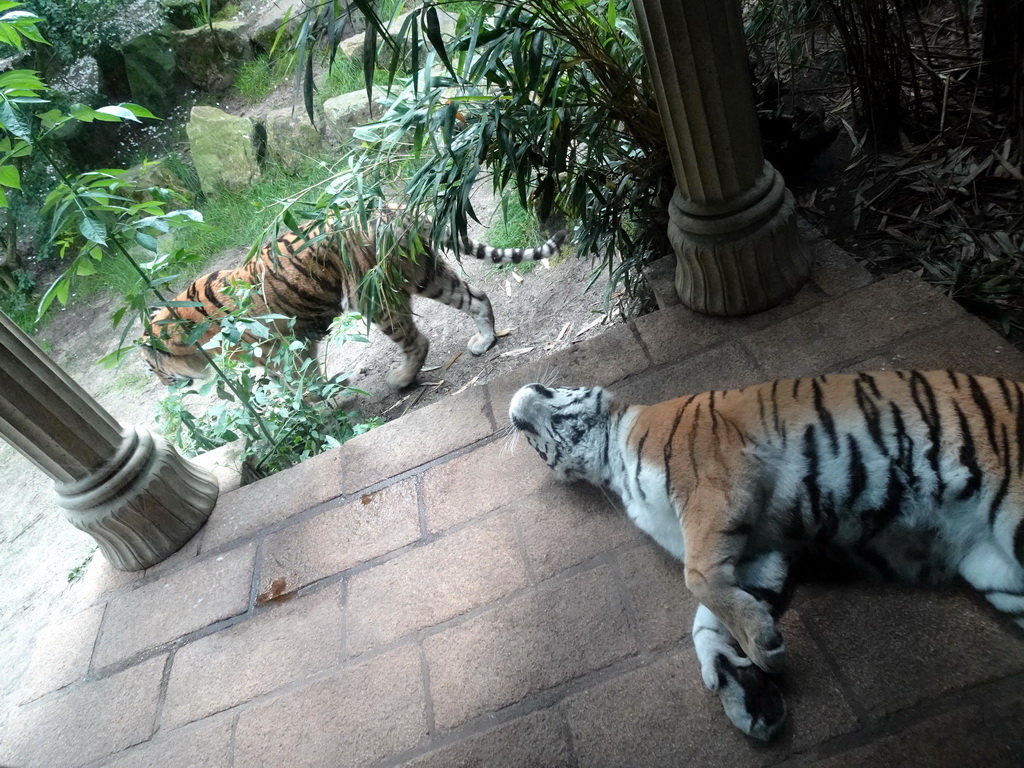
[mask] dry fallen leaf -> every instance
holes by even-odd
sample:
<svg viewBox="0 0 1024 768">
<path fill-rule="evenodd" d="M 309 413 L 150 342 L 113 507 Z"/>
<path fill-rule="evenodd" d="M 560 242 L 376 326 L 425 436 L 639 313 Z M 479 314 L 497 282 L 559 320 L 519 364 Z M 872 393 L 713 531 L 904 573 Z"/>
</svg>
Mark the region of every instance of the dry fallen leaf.
<svg viewBox="0 0 1024 768">
<path fill-rule="evenodd" d="M 411 395 L 407 395 L 396 402 L 383 411 L 382 415 L 387 413 L 393 409 L 400 405 L 411 397 Z"/>
<path fill-rule="evenodd" d="M 459 394 L 475 384 L 479 379 L 479 374 L 475 376 L 459 389 L 451 394 L 455 395 Z"/>
<path fill-rule="evenodd" d="M 269 589 L 257 596 L 256 603 L 259 604 L 291 598 L 291 594 L 285 596 L 287 591 L 287 582 L 284 577 L 280 577 L 273 580 L 270 585 Z"/>
<path fill-rule="evenodd" d="M 604 316 L 600 316 L 585 326 L 576 333 L 574 337 L 577 339 L 585 333 L 593 328 L 599 324 L 604 320 Z"/>
<path fill-rule="evenodd" d="M 534 347 L 523 347 L 512 350 L 499 354 L 499 357 L 514 357 L 522 355 L 533 351 Z"/>
</svg>

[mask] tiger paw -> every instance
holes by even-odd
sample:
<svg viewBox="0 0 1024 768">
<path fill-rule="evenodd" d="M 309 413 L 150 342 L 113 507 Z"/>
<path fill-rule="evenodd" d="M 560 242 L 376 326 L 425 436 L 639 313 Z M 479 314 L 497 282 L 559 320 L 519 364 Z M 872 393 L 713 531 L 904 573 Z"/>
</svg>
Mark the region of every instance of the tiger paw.
<svg viewBox="0 0 1024 768">
<path fill-rule="evenodd" d="M 493 346 L 496 342 L 496 338 L 492 333 L 488 338 L 479 333 L 470 338 L 467 345 L 470 352 L 475 355 L 481 355 Z"/>
<path fill-rule="evenodd" d="M 415 382 L 419 369 L 408 365 L 392 367 L 386 378 L 386 381 L 389 387 L 396 389 L 402 389 L 409 386 Z"/>
<path fill-rule="evenodd" d="M 785 658 L 785 646 L 782 636 L 774 626 L 761 633 L 748 654 L 753 662 L 763 671 L 770 674 L 777 674 L 783 670 Z"/>
<path fill-rule="evenodd" d="M 739 660 L 721 654 L 716 658 L 715 667 L 717 678 L 716 690 L 726 714 L 735 726 L 750 737 L 766 742 L 771 740 L 781 732 L 787 713 L 785 701 L 779 687 L 773 679 L 747 660 Z"/>
</svg>

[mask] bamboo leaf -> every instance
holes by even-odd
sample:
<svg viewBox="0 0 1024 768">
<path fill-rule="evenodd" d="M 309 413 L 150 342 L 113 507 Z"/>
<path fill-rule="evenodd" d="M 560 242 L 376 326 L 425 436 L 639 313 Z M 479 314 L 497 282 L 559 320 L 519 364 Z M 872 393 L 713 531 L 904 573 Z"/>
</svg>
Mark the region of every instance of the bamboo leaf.
<svg viewBox="0 0 1024 768">
<path fill-rule="evenodd" d="M 435 6 L 431 5 L 426 8 L 424 15 L 424 28 L 427 38 L 434 50 L 440 58 L 442 63 L 454 79 L 458 77 L 452 66 L 447 53 L 441 34 L 440 25 L 436 8 Z"/>
<path fill-rule="evenodd" d="M 418 93 L 420 62 L 419 29 L 419 10 L 411 12 L 406 24 L 410 27 L 411 41 L 410 51 L 411 65 L 411 70 L 413 77 L 412 81 L 414 93 Z M 395 61 L 397 62 L 398 57 L 396 52 Z"/>
<path fill-rule="evenodd" d="M 543 55 L 545 38 L 543 32 L 537 31 L 531 37 L 528 58 L 528 76 L 527 89 L 533 91 L 541 78 L 541 70 Z"/>
<path fill-rule="evenodd" d="M 368 99 L 372 99 L 373 81 L 376 59 L 376 48 L 378 40 L 377 27 L 369 24 L 364 33 L 364 43 L 362 57 L 364 80 Z M 396 55 L 393 59 L 393 63 L 389 73 L 388 89 L 390 90 L 394 78 Z"/>
<path fill-rule="evenodd" d="M 303 98 L 306 111 L 311 123 L 315 125 L 313 94 L 314 81 L 313 76 L 313 50 L 311 47 L 307 52 L 305 64 L 305 71 L 303 77 Z"/>
</svg>

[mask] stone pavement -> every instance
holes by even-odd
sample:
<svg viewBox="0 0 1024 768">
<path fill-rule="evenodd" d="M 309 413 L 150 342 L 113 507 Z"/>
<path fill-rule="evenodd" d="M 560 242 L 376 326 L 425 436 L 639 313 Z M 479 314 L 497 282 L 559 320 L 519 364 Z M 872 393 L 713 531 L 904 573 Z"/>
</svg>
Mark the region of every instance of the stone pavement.
<svg viewBox="0 0 1024 768">
<path fill-rule="evenodd" d="M 73 593 L 75 606 L 38 636 L 15 700 L 0 715 L 0 765 L 54 767 L 447 766 L 1023 766 L 1024 758 L 1024 637 L 974 595 L 961 588 L 933 591 L 859 582 L 805 584 L 781 623 L 788 645 L 789 723 L 783 737 L 768 747 L 749 741 L 730 726 L 715 696 L 702 687 L 689 633 L 695 603 L 684 588 L 682 569 L 636 531 L 597 489 L 554 484 L 546 467 L 522 440 L 513 454 L 502 434 L 509 395 L 519 386 L 555 370 L 559 384 L 607 385 L 626 398 L 650 402 L 708 388 L 734 387 L 769 378 L 856 369 L 945 367 L 1024 379 L 1024 358 L 996 334 L 910 274 L 875 282 L 848 257 L 821 243 L 813 281 L 790 304 L 741 321 L 712 319 L 672 307 L 617 327 L 532 366 L 417 411 L 289 471 L 223 495 L 203 532 L 171 559 L 141 574 L 118 573 L 97 558 Z"/>
</svg>

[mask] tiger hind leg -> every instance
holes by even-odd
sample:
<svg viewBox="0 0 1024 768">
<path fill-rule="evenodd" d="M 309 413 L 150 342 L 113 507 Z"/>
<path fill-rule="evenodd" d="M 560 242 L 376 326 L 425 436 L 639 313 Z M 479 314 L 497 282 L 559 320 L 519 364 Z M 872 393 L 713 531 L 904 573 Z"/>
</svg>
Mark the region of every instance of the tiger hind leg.
<svg viewBox="0 0 1024 768">
<path fill-rule="evenodd" d="M 395 310 L 387 317 L 380 318 L 377 323 L 382 332 L 398 344 L 404 356 L 403 363 L 392 368 L 387 377 L 387 385 L 399 389 L 412 385 L 424 364 L 429 350 L 429 342 L 416 326 L 412 316 L 408 311 Z"/>
<path fill-rule="evenodd" d="M 1020 628 L 1024 630 L 1024 565 L 1008 554 L 995 541 L 983 541 L 974 545 L 960 562 L 958 569 L 962 577 L 976 589 L 997 609 L 1010 617 Z"/>
<path fill-rule="evenodd" d="M 475 355 L 483 354 L 495 344 L 496 340 L 494 315 L 490 300 L 485 293 L 471 286 L 459 277 L 452 268 L 440 260 L 429 283 L 419 288 L 417 294 L 462 311 L 471 317 L 476 324 L 478 332 L 470 338 L 467 345 L 470 352 Z"/>
<path fill-rule="evenodd" d="M 786 717 L 786 703 L 774 677 L 766 673 L 751 661 L 721 621 L 702 603 L 695 614 L 692 635 L 705 686 L 717 693 L 728 717 L 743 733 L 762 741 L 770 741 L 782 730 Z M 788 562 L 780 553 L 765 553 L 740 566 L 743 588 L 765 601 L 773 615 L 780 614 L 788 600 Z"/>
</svg>

